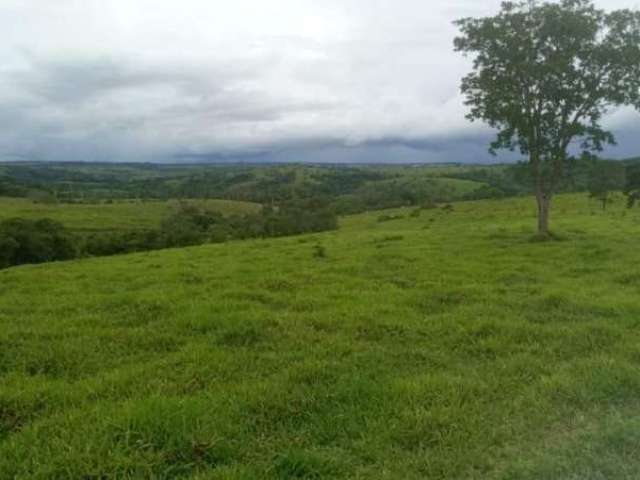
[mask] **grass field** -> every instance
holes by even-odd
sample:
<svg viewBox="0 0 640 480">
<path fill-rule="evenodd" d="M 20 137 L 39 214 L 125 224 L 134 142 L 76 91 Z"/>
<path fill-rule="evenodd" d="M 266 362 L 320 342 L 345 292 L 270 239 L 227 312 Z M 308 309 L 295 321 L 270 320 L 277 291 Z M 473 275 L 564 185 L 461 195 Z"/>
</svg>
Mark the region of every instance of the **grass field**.
<svg viewBox="0 0 640 480">
<path fill-rule="evenodd" d="M 51 204 L 37 203 L 25 198 L 18 198 L 0 197 L 0 220 L 16 217 L 37 219 L 42 218 L 50 218 L 60 222 L 73 231 L 123 230 L 134 229 L 157 228 L 163 218 L 169 215 L 177 207 L 177 201 L 120 201 L 112 203 L 74 204 Z M 254 203 L 225 200 L 190 200 L 212 210 L 227 214 L 255 213 L 260 209 L 260 205 Z"/>
<path fill-rule="evenodd" d="M 0 478 L 40 479 L 61 478 L 326 479 L 640 479 L 640 254 L 636 244 L 640 229 L 640 211 L 624 209 L 620 201 L 604 215 L 582 195 L 558 197 L 551 217 L 560 241 L 537 243 L 530 240 L 535 221 L 532 199 L 459 203 L 452 210 L 425 210 L 416 218 L 399 209 L 402 219 L 378 222 L 379 212 L 345 218 L 337 232 L 297 237 L 249 241 L 0 270 Z"/>
</svg>

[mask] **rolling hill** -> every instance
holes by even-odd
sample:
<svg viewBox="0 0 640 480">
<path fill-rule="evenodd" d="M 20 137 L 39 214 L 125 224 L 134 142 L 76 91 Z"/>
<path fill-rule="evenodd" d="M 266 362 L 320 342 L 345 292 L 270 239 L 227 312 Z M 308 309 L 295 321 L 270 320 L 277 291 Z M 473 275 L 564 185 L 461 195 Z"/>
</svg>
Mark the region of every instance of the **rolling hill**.
<svg viewBox="0 0 640 480">
<path fill-rule="evenodd" d="M 164 218 L 175 211 L 178 204 L 177 200 L 163 201 L 138 201 L 132 200 L 107 203 L 79 203 L 75 204 L 37 203 L 27 198 L 0 197 L 0 221 L 17 217 L 31 219 L 49 218 L 58 221 L 72 231 L 79 232 L 109 230 L 128 230 L 135 229 L 156 228 Z M 227 200 L 201 199 L 186 201 L 203 206 L 209 210 L 219 212 L 225 215 L 252 213 L 258 212 L 262 206 L 256 203 Z"/>
<path fill-rule="evenodd" d="M 252 478 L 483 479 L 640 478 L 640 258 L 636 245 L 640 215 L 617 202 L 605 215 L 582 194 L 559 197 L 552 214 L 560 240 L 542 243 L 531 241 L 535 208 L 531 198 L 456 203 L 452 209 L 403 209 L 344 217 L 339 231 L 295 237 L 248 241 L 0 270 L 0 478 L 132 478 L 248 479 Z"/>
</svg>

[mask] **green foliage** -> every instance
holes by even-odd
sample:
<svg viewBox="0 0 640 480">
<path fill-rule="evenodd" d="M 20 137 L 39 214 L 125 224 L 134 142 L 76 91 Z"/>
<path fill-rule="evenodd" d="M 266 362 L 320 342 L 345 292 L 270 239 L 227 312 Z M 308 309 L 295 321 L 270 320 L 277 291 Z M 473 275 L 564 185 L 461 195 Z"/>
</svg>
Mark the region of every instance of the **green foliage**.
<svg viewBox="0 0 640 480">
<path fill-rule="evenodd" d="M 446 204 L 441 207 L 441 209 L 444 211 L 449 213 L 453 212 L 455 208 L 454 207 L 452 204 Z"/>
<path fill-rule="evenodd" d="M 42 204 L 23 198 L 0 197 L 0 220 L 17 217 L 33 219 L 44 218 L 50 218 L 59 222 L 75 233 L 83 233 L 90 232 L 136 230 L 157 228 L 161 221 L 175 212 L 179 207 L 179 202 L 175 200 L 159 201 L 122 200 L 118 201 L 93 203 L 74 203 Z M 238 201 L 206 199 L 189 201 L 200 208 L 220 213 L 226 216 L 241 215 L 259 212 L 262 207 L 258 204 Z"/>
<path fill-rule="evenodd" d="M 327 254 L 326 253 L 326 249 L 323 245 L 317 244 L 313 246 L 313 256 L 316 258 L 326 258 Z"/>
<path fill-rule="evenodd" d="M 4 177 L 0 177 L 0 195 L 3 180 L 17 188 L 7 195 L 16 196 L 38 195 L 67 205 L 73 204 L 78 213 L 101 206 L 104 214 L 127 209 L 127 203 L 141 204 L 140 199 L 151 209 L 159 210 L 165 202 L 151 201 L 157 199 L 228 199 L 225 205 L 222 200 L 216 200 L 220 212 L 242 214 L 261 203 L 275 205 L 324 198 L 331 204 L 331 209 L 340 214 L 356 213 L 368 210 L 420 204 L 425 201 L 449 201 L 463 198 L 482 185 L 470 180 L 446 176 L 464 171 L 471 167 L 451 166 L 447 167 L 331 166 L 292 165 L 288 166 L 195 165 L 179 166 L 81 164 L 21 164 L 4 164 Z M 55 215 L 57 205 L 41 205 Z"/>
<path fill-rule="evenodd" d="M 625 178 L 626 172 L 625 167 L 622 163 L 608 162 L 596 162 L 593 166 L 589 176 L 588 191 L 591 198 L 594 198 L 601 202 L 603 211 L 606 209 L 606 205 L 612 201 L 612 195 L 616 192 L 621 191 L 625 186 Z"/>
<path fill-rule="evenodd" d="M 183 203 L 178 211 L 163 222 L 161 229 L 161 234 L 168 246 L 182 246 L 193 245 L 208 242 L 221 242 L 227 240 L 260 237 L 276 237 L 338 229 L 337 217 L 322 200 L 312 199 L 306 201 L 292 202 L 284 204 L 277 208 L 266 207 L 258 214 L 239 216 L 225 217 L 216 212 L 211 212 L 189 203 Z"/>
<path fill-rule="evenodd" d="M 190 203 L 181 203 L 177 211 L 163 221 L 160 230 L 164 239 L 164 243 L 168 246 L 186 246 L 200 244 L 210 240 L 216 225 L 225 225 L 225 217 L 219 213 L 199 208 L 198 206 Z M 222 238 L 223 242 L 227 238 Z"/>
<path fill-rule="evenodd" d="M 636 161 L 632 163 L 627 166 L 626 175 L 626 182 L 624 190 L 625 195 L 627 195 L 628 203 L 628 207 L 633 207 L 640 198 L 640 163 Z"/>
<path fill-rule="evenodd" d="M 377 218 L 377 222 L 381 223 L 382 222 L 387 222 L 397 220 L 399 220 L 403 218 L 403 216 L 399 214 L 382 214 L 384 215 L 379 215 Z"/>
<path fill-rule="evenodd" d="M 50 261 L 73 259 L 77 254 L 76 241 L 61 224 L 50 219 L 32 220 L 16 218 L 0 222 L 0 268 L 27 263 L 40 263 Z"/>
<path fill-rule="evenodd" d="M 78 240 L 80 244 L 80 251 L 82 255 L 95 256 L 104 256 L 144 251 L 166 248 L 172 246 L 168 241 L 167 237 L 163 236 L 162 231 L 151 229 L 149 230 L 135 230 L 111 231 L 91 233 Z M 184 244 L 191 244 L 204 243 L 204 241 L 192 243 L 187 242 Z"/>
<path fill-rule="evenodd" d="M 548 218 L 551 197 L 565 177 L 572 156 L 569 147 L 574 140 L 580 140 L 583 152 L 601 151 L 604 145 L 614 143 L 614 136 L 601 126 L 601 118 L 611 105 L 630 105 L 640 108 L 640 12 L 620 10 L 609 13 L 596 9 L 591 0 L 562 0 L 558 2 L 504 2 L 498 16 L 461 19 L 457 23 L 462 35 L 455 40 L 455 51 L 474 54 L 473 71 L 463 79 L 461 88 L 471 109 L 468 119 L 484 121 L 499 131 L 491 146 L 492 150 L 503 148 L 517 150 L 528 156 L 538 202 L 539 234 L 548 234 Z"/>
<path fill-rule="evenodd" d="M 74 258 L 78 256 L 103 256 L 176 247 L 182 247 L 210 243 L 218 243 L 233 239 L 283 236 L 338 229 L 337 216 L 321 201 L 312 199 L 304 202 L 290 202 L 278 208 L 264 208 L 260 213 L 252 214 L 225 216 L 219 212 L 207 208 L 206 203 L 194 202 L 180 202 L 174 212 L 163 220 L 157 228 L 126 230 L 111 230 L 72 235 L 58 222 L 47 220 L 12 219 L 0 223 L 0 268 L 26 263 L 33 263 Z"/>
<path fill-rule="evenodd" d="M 435 166 L 346 166 L 342 167 L 297 165 L 287 166 L 234 166 L 202 165 L 181 166 L 77 164 L 10 164 L 2 166 L 5 177 L 0 177 L 0 194 L 3 180 L 17 183 L 17 187 L 27 189 L 7 191 L 10 196 L 22 196 L 26 198 L 0 198 L 0 217 L 51 218 L 59 221 L 75 232 L 86 233 L 106 230 L 118 234 L 125 230 L 143 230 L 156 228 L 160 221 L 173 213 L 181 200 L 198 204 L 199 208 L 219 212 L 227 217 L 259 213 L 261 205 L 248 199 L 276 206 L 320 201 L 329 209 L 340 215 L 405 206 L 435 207 L 438 203 L 526 195 L 532 193 L 532 173 L 525 164 L 484 166 L 459 165 Z M 566 178 L 557 188 L 563 192 L 586 191 L 590 162 L 580 160 L 569 163 Z M 35 203 L 27 199 L 28 193 L 37 191 L 56 199 L 57 203 Z M 220 231 L 212 236 L 222 240 L 228 232 Z M 190 191 L 194 183 L 199 186 Z"/>
</svg>

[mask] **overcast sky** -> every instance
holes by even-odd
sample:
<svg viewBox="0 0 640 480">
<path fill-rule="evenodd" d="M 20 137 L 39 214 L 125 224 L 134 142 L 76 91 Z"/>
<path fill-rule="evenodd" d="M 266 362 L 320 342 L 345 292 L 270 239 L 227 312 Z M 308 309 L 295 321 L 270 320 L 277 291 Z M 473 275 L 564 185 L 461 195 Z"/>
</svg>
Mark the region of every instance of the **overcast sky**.
<svg viewBox="0 0 640 480">
<path fill-rule="evenodd" d="M 451 50 L 456 31 L 450 22 L 460 17 L 495 14 L 500 0 L 0 0 L 0 160 L 163 161 L 233 160 L 237 161 L 392 162 L 492 161 L 485 151 L 491 132 L 479 124 L 468 123 L 459 93 L 459 79 L 469 70 L 469 63 Z M 632 111 L 618 111 L 606 120 L 619 138 L 619 146 L 606 152 L 613 157 L 640 155 L 640 115 Z M 638 7 L 638 0 L 601 0 L 596 3 L 605 8 Z"/>
</svg>

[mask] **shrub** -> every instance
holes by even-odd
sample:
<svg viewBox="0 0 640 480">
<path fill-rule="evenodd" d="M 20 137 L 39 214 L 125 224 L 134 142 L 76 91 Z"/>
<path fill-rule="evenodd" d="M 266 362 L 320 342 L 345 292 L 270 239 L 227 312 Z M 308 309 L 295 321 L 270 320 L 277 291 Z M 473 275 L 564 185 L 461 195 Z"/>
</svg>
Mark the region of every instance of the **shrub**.
<svg viewBox="0 0 640 480">
<path fill-rule="evenodd" d="M 326 251 L 325 247 L 319 244 L 313 246 L 314 250 L 312 255 L 316 258 L 326 258 Z"/>
<path fill-rule="evenodd" d="M 0 267 L 5 267 L 28 263 L 39 263 L 49 261 L 70 259 L 76 257 L 78 252 L 76 239 L 59 223 L 49 219 L 31 220 L 19 218 L 15 218 L 0 222 Z"/>
<path fill-rule="evenodd" d="M 401 215 L 382 215 L 377 218 L 378 223 L 379 222 L 384 222 L 396 220 L 399 220 L 403 218 Z"/>
</svg>

